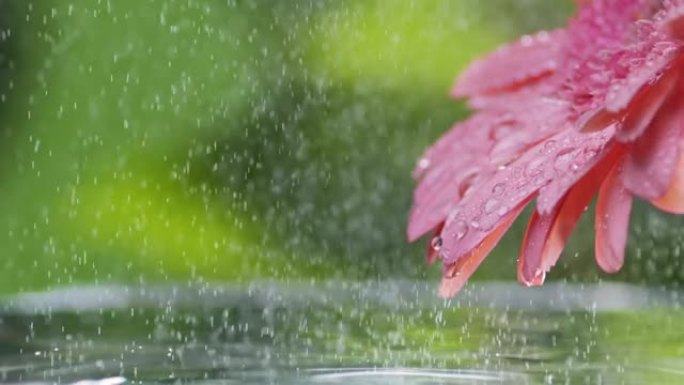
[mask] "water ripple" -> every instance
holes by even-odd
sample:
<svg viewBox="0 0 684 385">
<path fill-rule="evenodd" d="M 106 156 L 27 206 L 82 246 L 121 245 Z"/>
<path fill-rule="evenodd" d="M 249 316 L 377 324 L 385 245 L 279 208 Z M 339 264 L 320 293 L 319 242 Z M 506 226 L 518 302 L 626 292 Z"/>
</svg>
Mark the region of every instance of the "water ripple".
<svg viewBox="0 0 684 385">
<path fill-rule="evenodd" d="M 437 384 L 458 384 L 487 383 L 520 383 L 526 380 L 526 376 L 517 373 L 505 372 L 492 372 L 480 370 L 447 370 L 415 368 L 343 368 L 327 369 L 323 368 L 308 371 L 312 374 L 310 378 L 313 383 L 334 384 L 343 383 L 348 385 L 357 384 L 414 384 L 418 385 Z"/>
</svg>

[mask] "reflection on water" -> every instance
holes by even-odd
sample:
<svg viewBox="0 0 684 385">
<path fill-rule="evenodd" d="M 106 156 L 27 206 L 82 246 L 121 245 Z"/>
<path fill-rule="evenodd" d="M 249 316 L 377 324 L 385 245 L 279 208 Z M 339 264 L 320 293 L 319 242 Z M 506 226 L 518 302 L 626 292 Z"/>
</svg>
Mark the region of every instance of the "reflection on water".
<svg viewBox="0 0 684 385">
<path fill-rule="evenodd" d="M 78 383 L 82 385 L 115 385 L 122 383 L 321 384 L 537 384 L 615 384 L 680 383 L 684 380 L 684 329 L 680 325 L 684 315 L 680 293 L 622 285 L 550 285 L 540 289 L 526 289 L 506 284 L 477 284 L 455 300 L 445 302 L 435 297 L 433 287 L 423 283 L 396 281 L 377 283 L 332 282 L 313 284 L 256 282 L 248 286 L 82 287 L 42 293 L 30 293 L 3 299 L 0 320 L 0 381 L 7 383 Z"/>
</svg>

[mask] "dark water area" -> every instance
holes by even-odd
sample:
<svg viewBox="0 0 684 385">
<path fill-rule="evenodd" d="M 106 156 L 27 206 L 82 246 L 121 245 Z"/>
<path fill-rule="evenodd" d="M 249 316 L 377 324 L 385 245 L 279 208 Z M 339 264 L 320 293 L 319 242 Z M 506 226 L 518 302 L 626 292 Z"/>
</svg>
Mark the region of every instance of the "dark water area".
<svg viewBox="0 0 684 385">
<path fill-rule="evenodd" d="M 4 384 L 78 383 L 82 385 L 114 385 L 122 383 L 301 384 L 621 384 L 679 383 L 684 382 L 684 339 L 682 293 L 620 284 L 579 285 L 551 284 L 539 289 L 525 289 L 513 284 L 477 283 L 450 302 L 435 297 L 433 284 L 409 281 L 355 283 L 332 281 L 320 283 L 253 282 L 249 285 L 193 285 L 153 287 L 91 286 L 22 294 L 2 299 L 0 322 L 0 378 Z"/>
</svg>

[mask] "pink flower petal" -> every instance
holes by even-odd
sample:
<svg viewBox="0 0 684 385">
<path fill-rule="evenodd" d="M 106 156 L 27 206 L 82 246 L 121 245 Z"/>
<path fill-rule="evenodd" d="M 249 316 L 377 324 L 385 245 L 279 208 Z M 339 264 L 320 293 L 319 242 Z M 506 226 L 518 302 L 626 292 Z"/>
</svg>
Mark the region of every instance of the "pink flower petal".
<svg viewBox="0 0 684 385">
<path fill-rule="evenodd" d="M 407 238 L 412 242 L 431 230 L 444 221 L 451 210 L 461 199 L 462 194 L 470 185 L 469 176 L 476 177 L 478 169 L 472 168 L 458 168 L 461 162 L 445 166 L 438 172 L 432 172 L 423 179 L 414 195 L 414 202 L 409 215 L 409 225 L 407 231 Z"/>
<path fill-rule="evenodd" d="M 495 110 L 510 110 L 527 105 L 530 100 L 534 100 L 539 94 L 544 94 L 555 85 L 545 81 L 531 84 L 522 88 L 509 90 L 502 90 L 495 93 L 481 94 L 474 95 L 467 100 L 467 105 L 470 109 L 482 111 Z"/>
<path fill-rule="evenodd" d="M 661 42 L 659 47 L 647 57 L 643 58 L 644 64 L 633 69 L 631 74 L 622 80 L 613 82 L 606 97 L 605 104 L 606 110 L 612 112 L 618 112 L 625 109 L 643 87 L 659 77 L 672 62 L 676 52 L 676 46 L 665 42 Z"/>
<path fill-rule="evenodd" d="M 454 97 L 463 97 L 494 92 L 503 89 L 515 87 L 538 79 L 553 72 L 558 66 L 557 59 L 565 38 L 565 32 L 561 30 L 547 32 L 541 32 L 531 36 L 525 36 L 513 44 L 502 47 L 489 56 L 476 61 L 461 75 L 451 92 Z"/>
<path fill-rule="evenodd" d="M 509 122 L 499 113 L 478 113 L 467 119 L 456 124 L 424 152 L 413 171 L 414 178 L 421 179 L 430 171 L 441 165 L 460 160 L 464 157 L 472 158 L 477 154 L 486 154 L 492 144 L 491 137 L 493 132 L 500 130 L 514 130 Z"/>
<path fill-rule="evenodd" d="M 482 168 L 487 167 L 486 163 L 482 161 L 482 157 L 472 152 L 466 152 L 459 155 L 455 155 L 448 161 L 443 161 L 433 166 L 422 176 L 414 193 L 414 202 L 420 205 L 435 199 L 436 194 L 445 191 L 444 187 L 448 185 L 453 185 L 455 189 L 448 191 L 448 195 L 452 195 L 457 192 L 458 186 L 470 179 L 473 174 L 477 174 Z"/>
<path fill-rule="evenodd" d="M 528 102 L 516 122 L 514 127 L 518 129 L 508 133 L 504 136 L 494 137 L 494 144 L 491 148 L 488 161 L 496 166 L 502 166 L 508 164 L 513 160 L 517 158 L 525 151 L 566 127 L 570 111 L 567 104 L 554 99 L 542 98 Z"/>
<path fill-rule="evenodd" d="M 598 163 L 610 154 L 606 149 L 615 132 L 615 126 L 609 126 L 600 131 L 571 134 L 569 138 L 570 144 L 565 146 L 559 151 L 549 161 L 554 170 L 553 178 L 546 184 L 540 188 L 537 200 L 537 209 L 541 214 L 550 213 L 558 203 L 573 185 Z"/>
<path fill-rule="evenodd" d="M 618 48 L 624 47 L 638 15 L 642 10 L 644 5 L 644 0 L 588 0 L 582 1 L 582 5 L 578 10 L 577 14 L 570 22 L 567 28 L 568 42 L 563 51 L 566 66 L 558 70 L 565 72 L 572 72 L 578 69 L 576 65 L 588 60 L 592 61 L 609 51 Z M 590 75 L 603 75 L 594 69 Z"/>
<path fill-rule="evenodd" d="M 605 155 L 601 151 L 614 131 L 607 129 L 600 132 L 585 134 L 569 129 L 557 134 L 527 150 L 523 155 L 498 171 L 486 181 L 473 188 L 472 193 L 458 203 L 447 220 L 442 236 L 444 246 L 451 252 L 442 254 L 446 263 L 453 263 L 464 254 L 482 242 L 491 229 L 498 226 L 510 209 L 529 199 L 532 195 L 547 184 L 570 179 L 560 185 L 565 188 L 560 194 L 558 199 L 548 208 L 552 209 L 569 188 L 591 168 L 589 163 L 594 164 Z M 537 201 L 537 206 L 541 203 L 540 196 Z M 561 188 L 555 188 L 554 193 Z"/>
<path fill-rule="evenodd" d="M 622 177 L 624 185 L 635 195 L 648 200 L 660 198 L 666 193 L 674 174 L 680 150 L 680 133 L 684 125 L 684 94 L 678 92 L 665 103 L 648 128 L 648 134 L 640 137 L 631 144 Z"/>
<path fill-rule="evenodd" d="M 479 245 L 471 250 L 455 263 L 447 266 L 439 288 L 439 293 L 442 298 L 451 298 L 462 288 L 470 277 L 500 240 L 525 207 L 527 200 L 505 216 L 495 229 L 488 234 Z"/>
<path fill-rule="evenodd" d="M 535 103 L 528 112 L 519 117 L 498 111 L 478 113 L 469 119 L 455 126 L 434 145 L 426 151 L 414 173 L 420 180 L 415 192 L 407 232 L 408 240 L 413 241 L 426 233 L 445 220 L 452 210 L 469 190 L 488 178 L 498 167 L 509 163 L 523 152 L 561 127 L 566 120 L 568 106 L 551 100 L 542 100 Z M 492 147 L 493 142 L 498 145 Z"/>
<path fill-rule="evenodd" d="M 573 186 L 557 205 L 548 213 L 534 212 L 527 229 L 519 260 L 518 271 L 518 278 L 521 283 L 530 286 L 542 284 L 546 273 L 555 265 L 563 250 L 579 219 L 590 203 L 600 184 L 614 164 L 618 154 L 614 149 L 611 156 L 603 158 L 597 165 L 592 168 L 579 180 Z"/>
<path fill-rule="evenodd" d="M 675 214 L 684 214 L 684 151 L 680 151 L 680 153 L 673 177 L 671 181 L 668 189 L 662 197 L 652 200 L 651 203 L 660 209 L 667 212 Z"/>
<path fill-rule="evenodd" d="M 595 256 L 597 263 L 605 272 L 612 273 L 616 272 L 623 266 L 625 247 L 627 241 L 629 220 L 632 203 L 632 196 L 621 183 L 622 164 L 618 163 L 610 172 L 601 185 L 596 206 L 595 221 Z"/>
<path fill-rule="evenodd" d="M 414 193 L 407 234 L 409 241 L 414 241 L 445 220 L 451 209 L 458 202 L 477 176 L 491 166 L 487 162 L 486 156 L 492 143 L 491 134 L 511 124 L 497 114 L 487 114 L 483 113 L 475 115 L 469 119 L 456 125 L 427 150 L 419 161 L 413 175 L 420 180 Z"/>
<path fill-rule="evenodd" d="M 652 84 L 644 86 L 635 97 L 628 108 L 616 134 L 617 139 L 623 141 L 633 141 L 642 134 L 651 123 L 665 102 L 672 93 L 680 79 L 679 74 L 681 67 L 676 64 L 670 68 L 656 81 Z"/>
</svg>

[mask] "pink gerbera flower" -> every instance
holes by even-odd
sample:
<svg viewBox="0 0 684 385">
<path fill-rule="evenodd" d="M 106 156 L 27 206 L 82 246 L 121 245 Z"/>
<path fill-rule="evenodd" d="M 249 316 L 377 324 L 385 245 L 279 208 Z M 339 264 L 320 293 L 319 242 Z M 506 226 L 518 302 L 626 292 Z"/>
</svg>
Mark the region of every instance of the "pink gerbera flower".
<svg viewBox="0 0 684 385">
<path fill-rule="evenodd" d="M 527 36 L 475 62 L 463 73 L 453 90 L 454 97 L 467 97 L 475 113 L 468 119 L 457 124 L 431 147 L 418 162 L 414 175 L 418 180 L 408 226 L 408 237 L 412 241 L 431 231 L 434 235 L 426 256 L 430 262 L 441 257 L 444 272 L 440 292 L 446 298 L 457 292 L 496 244 L 527 204 L 536 198 L 536 209 L 530 218 L 518 261 L 518 280 L 525 285 L 542 285 L 546 273 L 556 262 L 579 218 L 598 192 L 595 222 L 595 254 L 598 265 L 606 272 L 616 272 L 623 264 L 631 206 L 634 197 L 647 200 L 660 209 L 672 213 L 684 213 L 684 154 L 681 150 L 684 136 L 684 0 L 595 0 L 580 2 L 578 12 L 566 28 Z"/>
</svg>

